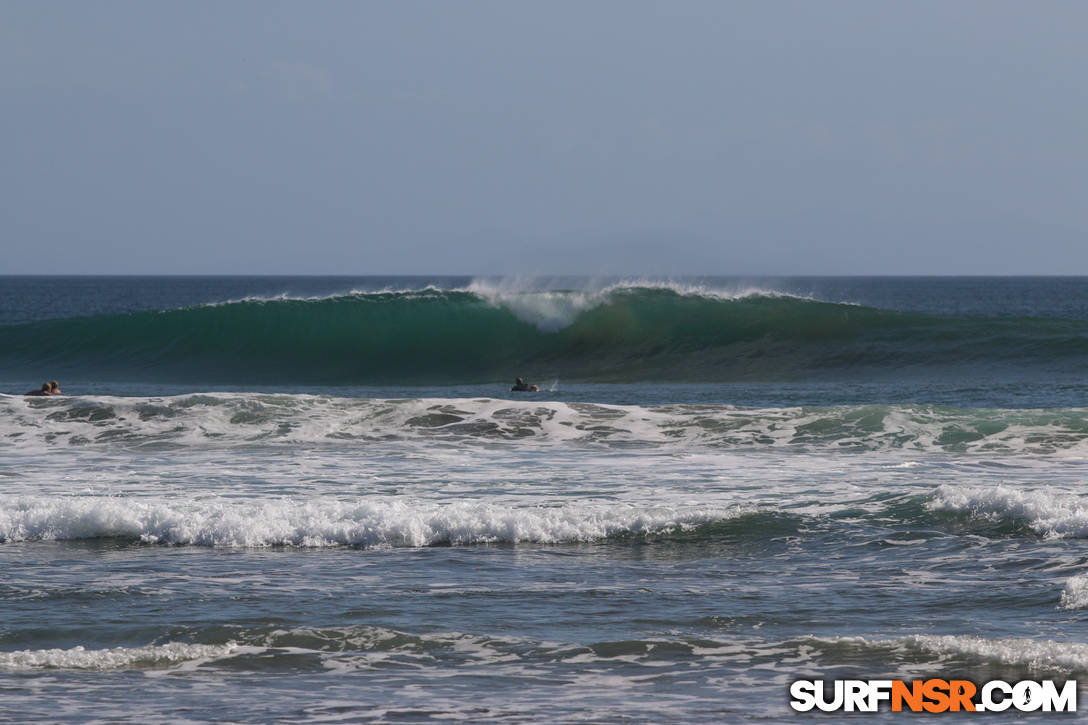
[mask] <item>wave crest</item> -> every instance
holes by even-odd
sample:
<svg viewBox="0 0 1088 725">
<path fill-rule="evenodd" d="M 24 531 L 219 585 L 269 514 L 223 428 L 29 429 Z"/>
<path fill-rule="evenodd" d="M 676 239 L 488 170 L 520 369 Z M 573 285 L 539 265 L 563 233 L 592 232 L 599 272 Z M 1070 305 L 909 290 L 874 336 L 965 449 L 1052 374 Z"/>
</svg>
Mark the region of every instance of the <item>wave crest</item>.
<svg viewBox="0 0 1088 725">
<path fill-rule="evenodd" d="M 61 669 L 112 670 L 173 665 L 200 662 L 227 657 L 238 653 L 240 648 L 232 643 L 217 645 L 190 644 L 173 642 L 162 645 L 138 647 L 121 647 L 105 649 L 87 649 L 82 646 L 66 649 L 23 650 L 10 652 L 0 652 L 0 668 L 11 669 Z"/>
<path fill-rule="evenodd" d="M 1030 320 L 927 315 L 816 301 L 760 289 L 728 291 L 650 282 L 588 290 L 524 290 L 512 285 L 477 281 L 462 290 L 426 289 L 356 293 L 315 299 L 252 299 L 173 310 L 45 321 L 0 328 L 0 367 L 32 379 L 45 367 L 53 374 L 113 380 L 343 384 L 442 384 L 507 380 L 516 375 L 615 382 L 651 380 L 719 381 L 803 379 L 881 374 L 907 367 L 1015 363 L 1071 369 L 1088 359 L 1088 321 Z"/>
<path fill-rule="evenodd" d="M 1080 497 L 1069 493 L 1033 490 L 1022 490 L 1002 485 L 987 487 L 957 487 L 942 485 L 937 489 L 935 497 L 928 505 L 932 510 L 949 511 L 997 521 L 1022 522 L 1040 535 L 1050 538 L 1088 538 L 1088 507 Z"/>
<path fill-rule="evenodd" d="M 832 655 L 843 649 L 880 654 L 882 659 L 913 659 L 912 655 L 923 654 L 930 669 L 934 658 L 947 668 L 949 658 L 961 658 L 969 663 L 994 664 L 1018 667 L 1037 673 L 1059 672 L 1064 673 L 1088 671 L 1088 644 L 1076 642 L 1060 642 L 1019 638 L 987 638 L 970 635 L 930 635 L 922 634 L 893 639 L 870 639 L 862 637 L 807 638 L 806 642 L 820 650 L 830 650 Z"/>
<path fill-rule="evenodd" d="M 154 501 L 100 497 L 62 497 L 0 500 L 0 541 L 119 538 L 148 543 L 221 547 L 413 547 L 499 543 L 549 543 L 584 542 L 619 537 L 673 533 L 740 516 L 741 510 L 698 506 L 684 507 L 648 506 L 588 502 L 552 507 L 515 507 L 476 502 L 433 503 L 401 500 L 315 501 L 280 500 L 245 503 L 230 501 Z"/>
</svg>

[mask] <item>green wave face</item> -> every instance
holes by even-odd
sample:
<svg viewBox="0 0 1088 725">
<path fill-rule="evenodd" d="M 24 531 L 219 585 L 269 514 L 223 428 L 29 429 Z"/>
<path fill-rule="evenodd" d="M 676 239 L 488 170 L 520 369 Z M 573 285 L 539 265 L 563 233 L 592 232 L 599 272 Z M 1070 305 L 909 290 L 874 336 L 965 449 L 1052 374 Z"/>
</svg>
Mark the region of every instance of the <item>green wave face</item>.
<svg viewBox="0 0 1088 725">
<path fill-rule="evenodd" d="M 46 368 L 54 375 L 93 375 L 102 379 L 171 381 L 377 384 L 394 383 L 440 384 L 502 381 L 521 371 L 576 380 L 615 382 L 651 380 L 715 381 L 844 378 L 859 374 L 890 374 L 909 367 L 1005 364 L 1084 370 L 1088 361 L 1088 322 L 1070 320 L 933 316 L 786 297 L 756 295 L 733 299 L 638 287 L 613 289 L 590 297 L 576 293 L 524 294 L 496 300 L 468 291 L 397 292 L 348 295 L 324 299 L 245 301 L 165 311 L 66 319 L 0 328 L 0 373 L 33 377 Z"/>
</svg>

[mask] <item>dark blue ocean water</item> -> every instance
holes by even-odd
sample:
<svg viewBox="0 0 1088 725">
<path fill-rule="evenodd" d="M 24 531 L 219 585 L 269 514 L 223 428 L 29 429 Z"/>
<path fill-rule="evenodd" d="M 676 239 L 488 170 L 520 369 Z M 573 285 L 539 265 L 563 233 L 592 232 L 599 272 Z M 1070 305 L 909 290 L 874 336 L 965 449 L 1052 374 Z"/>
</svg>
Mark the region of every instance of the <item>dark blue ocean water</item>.
<svg viewBox="0 0 1088 725">
<path fill-rule="evenodd" d="M 1077 679 L 1088 673 L 1088 386 L 1088 278 L 858 278 L 641 280 L 416 278 L 8 278 L 0 280 L 0 457 L 0 722 L 70 722 L 799 722 L 814 718 L 791 711 L 787 688 L 794 679 L 876 678 Z M 20 395 L 54 377 L 65 393 L 50 398 Z M 540 385 L 540 393 L 510 393 L 516 374 Z M 917 714 L 852 715 L 856 721 L 917 719 Z M 1012 712 L 985 716 L 988 723 L 1020 721 Z"/>
</svg>

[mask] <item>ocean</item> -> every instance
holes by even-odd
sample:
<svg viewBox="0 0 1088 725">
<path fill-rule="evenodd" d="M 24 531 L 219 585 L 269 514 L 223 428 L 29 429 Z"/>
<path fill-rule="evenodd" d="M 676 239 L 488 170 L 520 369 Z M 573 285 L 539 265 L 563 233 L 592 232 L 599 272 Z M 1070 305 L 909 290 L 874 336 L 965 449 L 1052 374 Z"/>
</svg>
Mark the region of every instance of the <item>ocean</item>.
<svg viewBox="0 0 1088 725">
<path fill-rule="evenodd" d="M 592 722 L 596 723 L 910 721 L 913 713 L 799 713 L 789 706 L 794 680 L 878 679 L 1071 680 L 1088 668 L 1088 278 L 858 278 L 512 279 L 431 277 L 0 277 L 0 722 Z M 942 716 L 941 722 L 1009 723 L 1053 714 L 1009 712 Z M 55 377 L 63 396 L 23 396 Z M 510 392 L 518 375 L 541 391 Z"/>
</svg>

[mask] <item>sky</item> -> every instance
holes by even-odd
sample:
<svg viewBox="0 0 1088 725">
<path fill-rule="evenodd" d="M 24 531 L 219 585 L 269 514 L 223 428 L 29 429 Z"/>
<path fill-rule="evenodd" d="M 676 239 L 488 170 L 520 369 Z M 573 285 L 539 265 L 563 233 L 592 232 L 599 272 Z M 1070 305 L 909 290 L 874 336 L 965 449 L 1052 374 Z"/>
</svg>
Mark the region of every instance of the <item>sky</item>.
<svg viewBox="0 0 1088 725">
<path fill-rule="evenodd" d="M 1088 42 L 1088 3 L 991 0 L 671 2 L 595 0 L 572 2 L 334 2 L 0 1 L 0 274 L 575 274 L 604 275 L 1088 274 Z"/>
</svg>

